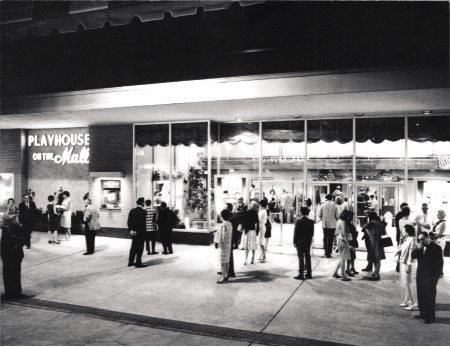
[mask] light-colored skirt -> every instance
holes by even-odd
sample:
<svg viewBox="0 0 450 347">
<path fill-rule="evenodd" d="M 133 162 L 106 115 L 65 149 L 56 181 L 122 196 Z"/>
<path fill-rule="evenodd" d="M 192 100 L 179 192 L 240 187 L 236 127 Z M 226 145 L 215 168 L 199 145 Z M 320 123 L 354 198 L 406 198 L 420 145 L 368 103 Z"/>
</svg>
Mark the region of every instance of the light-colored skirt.
<svg viewBox="0 0 450 347">
<path fill-rule="evenodd" d="M 349 247 L 348 246 L 345 242 L 339 240 L 337 248 L 338 246 L 339 253 L 341 260 L 345 260 L 347 261 L 351 260 L 351 256 Z"/>
<path fill-rule="evenodd" d="M 256 250 L 257 248 L 257 237 L 256 232 L 255 230 L 251 230 L 247 232 L 246 237 L 246 244 L 245 249 L 248 250 Z"/>
<path fill-rule="evenodd" d="M 402 263 L 400 263 L 400 286 L 403 288 L 410 288 L 413 280 L 414 266 L 411 267 L 411 270 L 408 274 L 407 271 L 408 266 L 406 264 Z"/>
<path fill-rule="evenodd" d="M 69 211 L 64 211 L 64 212 L 61 217 L 60 222 L 60 226 L 63 228 L 71 229 L 71 217 L 72 213 L 69 209 Z"/>
</svg>

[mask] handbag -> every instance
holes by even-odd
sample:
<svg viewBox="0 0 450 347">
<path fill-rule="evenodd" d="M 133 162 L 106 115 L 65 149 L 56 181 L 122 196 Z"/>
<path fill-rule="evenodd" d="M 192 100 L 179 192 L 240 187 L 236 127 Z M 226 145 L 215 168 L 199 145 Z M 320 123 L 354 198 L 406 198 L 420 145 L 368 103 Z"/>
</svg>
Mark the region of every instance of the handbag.
<svg viewBox="0 0 450 347">
<path fill-rule="evenodd" d="M 270 238 L 271 236 L 271 224 L 269 220 L 268 219 L 265 225 L 266 228 L 264 237 L 266 238 Z"/>
<path fill-rule="evenodd" d="M 391 237 L 383 237 L 385 238 L 381 238 L 380 242 L 382 247 L 384 248 L 387 247 L 393 246 L 393 243 Z"/>
</svg>

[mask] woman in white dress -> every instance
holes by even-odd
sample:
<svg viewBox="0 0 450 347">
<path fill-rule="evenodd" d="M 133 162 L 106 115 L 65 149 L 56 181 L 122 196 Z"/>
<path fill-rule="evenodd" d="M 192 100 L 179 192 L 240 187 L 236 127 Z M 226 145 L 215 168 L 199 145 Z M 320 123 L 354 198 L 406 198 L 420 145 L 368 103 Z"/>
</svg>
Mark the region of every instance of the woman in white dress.
<svg viewBox="0 0 450 347">
<path fill-rule="evenodd" d="M 402 208 L 402 216 L 403 216 L 399 221 L 400 236 L 401 235 L 404 235 L 404 229 L 405 225 L 409 225 L 414 226 L 417 224 L 414 220 L 410 218 L 411 211 L 409 207 L 407 206 L 406 206 Z M 402 243 L 402 240 L 399 242 Z M 400 238 L 402 239 L 403 236 Z"/>
<path fill-rule="evenodd" d="M 72 205 L 72 201 L 70 197 L 70 193 L 68 191 L 64 191 L 63 194 L 63 200 L 61 204 L 62 205 L 57 205 L 56 207 L 62 210 L 62 213 L 60 221 L 60 227 L 64 229 L 66 234 L 66 239 L 69 240 L 71 236 L 71 227 Z"/>
<path fill-rule="evenodd" d="M 255 254 L 257 247 L 257 232 L 259 229 L 258 206 L 258 203 L 253 200 L 250 204 L 249 209 L 245 213 L 243 217 L 242 227 L 243 227 L 246 238 L 245 247 L 245 260 L 244 265 L 247 265 L 247 261 L 248 255 L 251 250 L 252 253 L 251 264 L 255 263 L 254 262 Z"/>
<path fill-rule="evenodd" d="M 397 254 L 399 255 L 400 269 L 400 283 L 401 287 L 405 289 L 405 300 L 398 305 L 408 310 L 413 310 L 418 307 L 414 300 L 414 297 L 412 293 L 412 282 L 413 266 L 414 260 L 412 257 L 412 251 L 417 247 L 415 235 L 416 233 L 415 228 L 411 225 L 408 224 L 404 226 L 404 230 L 402 236 L 404 241 L 399 247 Z"/>
<path fill-rule="evenodd" d="M 221 278 L 216 283 L 222 283 L 228 280 L 228 275 L 230 260 L 232 241 L 233 226 L 229 220 L 233 215 L 231 211 L 226 209 L 221 212 L 221 217 L 223 222 L 218 230 L 215 235 L 214 240 L 216 248 L 220 250 L 220 260 L 222 273 L 221 274 Z"/>
<path fill-rule="evenodd" d="M 445 219 L 446 215 L 445 211 L 441 209 L 437 211 L 437 222 L 433 225 L 432 232 L 433 237 L 436 243 L 441 247 L 443 252 L 444 252 L 446 244 L 446 242 L 450 242 L 450 237 L 449 233 L 446 228 L 446 223 Z M 443 276 L 443 273 L 441 273 L 441 276 Z"/>
<path fill-rule="evenodd" d="M 267 207 L 267 201 L 262 199 L 259 203 L 259 210 L 258 214 L 259 226 L 258 243 L 261 249 L 261 255 L 259 259 L 261 261 L 265 261 L 268 242 L 268 238 L 265 237 L 266 231 L 266 224 L 268 220 Z"/>
</svg>

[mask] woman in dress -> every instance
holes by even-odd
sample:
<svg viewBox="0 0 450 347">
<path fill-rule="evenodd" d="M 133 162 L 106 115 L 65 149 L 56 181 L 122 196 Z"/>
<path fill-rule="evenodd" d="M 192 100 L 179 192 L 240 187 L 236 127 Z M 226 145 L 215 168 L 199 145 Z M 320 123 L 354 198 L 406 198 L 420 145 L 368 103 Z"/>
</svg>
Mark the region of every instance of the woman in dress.
<svg viewBox="0 0 450 347">
<path fill-rule="evenodd" d="M 437 211 L 437 221 L 433 226 L 431 234 L 433 237 L 436 243 L 441 247 L 443 252 L 444 252 L 446 244 L 446 242 L 450 241 L 449 238 L 449 234 L 446 228 L 446 223 L 445 219 L 446 215 L 445 211 L 441 209 Z M 441 276 L 443 276 L 443 272 L 442 271 Z"/>
<path fill-rule="evenodd" d="M 346 273 L 348 276 L 353 277 L 359 273 L 359 272 L 356 271 L 354 266 L 354 262 L 356 258 L 356 254 L 355 250 L 359 245 L 357 240 L 357 236 L 358 232 L 355 227 L 353 223 L 353 215 L 354 215 L 352 211 L 347 211 L 346 214 L 347 218 L 346 221 L 346 225 L 348 230 L 351 237 L 349 240 L 349 245 L 353 247 L 351 248 L 350 249 L 350 257 L 351 257 L 350 261 L 347 261 L 347 268 Z"/>
<path fill-rule="evenodd" d="M 413 220 L 410 217 L 411 211 L 409 207 L 407 206 L 405 206 L 401 209 L 402 215 L 403 216 L 399 221 L 400 236 L 404 234 L 404 229 L 405 225 L 410 225 L 415 226 L 417 223 Z M 402 238 L 400 241 L 400 245 L 402 242 Z"/>
<path fill-rule="evenodd" d="M 335 235 L 336 235 L 337 247 L 340 257 L 340 259 L 334 271 L 333 278 L 341 278 L 342 281 L 350 281 L 351 279 L 346 275 L 345 270 L 345 262 L 351 260 L 350 249 L 354 248 L 349 244 L 349 239 L 351 239 L 351 235 L 347 227 L 346 222 L 348 218 L 348 211 L 344 210 L 341 214 L 339 219 L 336 224 L 336 228 Z M 338 273 L 340 267 L 342 276 L 339 276 Z"/>
<path fill-rule="evenodd" d="M 216 248 L 220 249 L 221 276 L 217 283 L 223 283 L 228 280 L 229 268 L 231 251 L 232 241 L 233 228 L 231 222 L 229 221 L 233 214 L 230 210 L 224 209 L 221 213 L 221 217 L 223 222 L 218 230 L 215 235 L 215 240 L 214 240 Z"/>
<path fill-rule="evenodd" d="M 62 211 L 62 213 L 60 221 L 60 226 L 65 232 L 66 236 L 66 240 L 69 240 L 71 236 L 71 227 L 72 205 L 72 201 L 70 197 L 70 193 L 68 191 L 64 191 L 62 194 L 63 200 L 61 204 L 56 206 L 58 208 Z"/>
<path fill-rule="evenodd" d="M 385 255 L 383 246 L 381 244 L 381 236 L 386 234 L 386 223 L 381 221 L 378 215 L 374 212 L 370 212 L 368 215 L 369 222 L 362 228 L 365 234 L 365 238 L 368 240 L 367 245 L 367 253 L 368 261 L 374 264 L 375 270 L 366 278 L 372 281 L 376 281 L 380 280 L 380 274 L 381 260 L 385 259 Z"/>
<path fill-rule="evenodd" d="M 397 254 L 399 255 L 400 269 L 400 283 L 401 287 L 405 289 L 405 298 L 403 302 L 398 305 L 403 307 L 407 310 L 412 310 L 418 307 L 414 301 L 414 297 L 412 293 L 412 282 L 413 266 L 414 260 L 411 255 L 412 255 L 413 250 L 417 247 L 415 235 L 416 233 L 415 228 L 411 225 L 405 225 L 402 237 L 404 241 L 399 247 Z"/>
<path fill-rule="evenodd" d="M 260 247 L 261 251 L 261 255 L 259 259 L 261 261 L 265 261 L 268 242 L 268 238 L 264 237 L 266 236 L 266 224 L 268 220 L 267 202 L 265 200 L 261 200 L 259 203 L 259 213 L 258 211 L 259 226 L 258 243 Z"/>
<path fill-rule="evenodd" d="M 56 211 L 54 203 L 55 198 L 53 195 L 49 195 L 48 198 L 47 211 L 48 233 L 49 240 L 48 241 L 49 244 L 59 244 L 58 237 L 58 231 L 59 217 Z"/>
<path fill-rule="evenodd" d="M 259 231 L 259 221 L 257 209 L 258 209 L 258 205 L 254 200 L 250 204 L 249 209 L 245 213 L 243 219 L 243 223 L 242 227 L 243 227 L 246 238 L 245 247 L 245 260 L 244 265 L 247 265 L 247 260 L 250 249 L 252 252 L 251 264 L 254 264 L 255 253 L 257 246 L 257 235 Z"/>
</svg>

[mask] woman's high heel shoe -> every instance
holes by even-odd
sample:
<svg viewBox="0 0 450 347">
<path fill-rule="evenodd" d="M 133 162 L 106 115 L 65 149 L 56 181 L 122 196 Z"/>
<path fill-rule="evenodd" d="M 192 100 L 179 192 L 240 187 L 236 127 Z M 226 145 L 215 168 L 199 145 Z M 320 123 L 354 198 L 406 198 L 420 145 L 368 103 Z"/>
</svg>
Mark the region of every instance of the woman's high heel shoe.
<svg viewBox="0 0 450 347">
<path fill-rule="evenodd" d="M 347 276 L 354 277 L 354 275 L 350 270 L 346 270 L 345 273 Z"/>
<path fill-rule="evenodd" d="M 334 275 L 333 273 L 333 278 L 340 279 L 338 278 L 343 278 L 341 276 L 335 273 Z"/>
<path fill-rule="evenodd" d="M 407 307 L 411 305 L 410 301 L 405 301 L 401 303 L 398 305 L 401 307 Z"/>
</svg>

